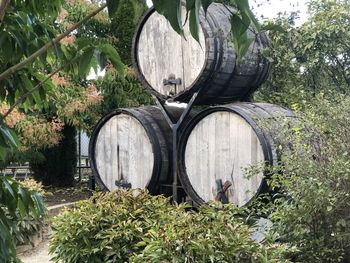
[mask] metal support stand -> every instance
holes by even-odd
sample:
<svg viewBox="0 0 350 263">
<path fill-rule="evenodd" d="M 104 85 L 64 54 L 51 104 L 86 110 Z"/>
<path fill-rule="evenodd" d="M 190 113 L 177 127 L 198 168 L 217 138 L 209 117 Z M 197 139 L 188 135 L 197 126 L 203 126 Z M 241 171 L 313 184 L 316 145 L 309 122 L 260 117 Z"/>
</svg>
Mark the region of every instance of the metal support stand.
<svg viewBox="0 0 350 263">
<path fill-rule="evenodd" d="M 89 177 L 89 182 L 88 193 L 89 197 L 93 196 L 93 193 L 96 189 L 95 175 L 93 174 L 92 173 Z"/>
<path fill-rule="evenodd" d="M 179 133 L 181 132 L 182 125 L 187 118 L 194 105 L 199 94 L 202 92 L 203 88 L 201 88 L 196 92 L 194 93 L 191 99 L 188 103 L 187 106 L 177 122 L 175 122 L 171 119 L 170 115 L 165 107 L 165 101 L 161 101 L 157 96 L 152 95 L 157 105 L 158 105 L 167 121 L 168 124 L 172 130 L 173 144 L 172 155 L 172 168 L 173 180 L 172 189 L 173 203 L 179 203 L 178 196 L 178 167 L 177 163 L 178 163 L 177 157 Z M 175 85 L 175 91 L 176 89 L 176 83 Z"/>
<path fill-rule="evenodd" d="M 79 182 L 83 181 L 82 180 L 81 163 L 81 132 L 79 129 L 78 140 L 78 146 L 79 144 L 78 148 L 79 146 L 78 151 L 78 165 L 79 169 L 78 167 L 79 177 Z"/>
</svg>

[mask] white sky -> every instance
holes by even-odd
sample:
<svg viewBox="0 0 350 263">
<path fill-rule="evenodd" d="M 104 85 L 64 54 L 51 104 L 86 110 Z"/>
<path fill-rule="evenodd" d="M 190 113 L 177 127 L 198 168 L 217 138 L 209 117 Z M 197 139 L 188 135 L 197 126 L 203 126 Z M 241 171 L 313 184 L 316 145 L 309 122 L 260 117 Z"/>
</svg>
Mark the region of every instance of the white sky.
<svg viewBox="0 0 350 263">
<path fill-rule="evenodd" d="M 309 0 L 269 0 L 271 1 L 263 0 L 250 0 L 249 2 L 252 7 L 254 12 L 259 20 L 261 20 L 261 16 L 268 18 L 274 18 L 278 16 L 278 13 L 285 13 L 285 12 L 289 13 L 293 11 L 300 11 L 300 18 L 297 24 L 300 24 L 306 20 L 306 4 Z M 153 4 L 151 0 L 147 0 L 147 3 L 149 6 Z"/>
</svg>

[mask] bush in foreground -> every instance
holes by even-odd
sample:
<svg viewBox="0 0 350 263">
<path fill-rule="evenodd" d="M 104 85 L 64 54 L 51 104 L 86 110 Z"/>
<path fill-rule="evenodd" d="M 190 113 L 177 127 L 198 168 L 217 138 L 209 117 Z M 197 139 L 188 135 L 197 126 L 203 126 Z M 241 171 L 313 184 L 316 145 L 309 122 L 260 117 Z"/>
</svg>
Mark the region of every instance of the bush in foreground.
<svg viewBox="0 0 350 263">
<path fill-rule="evenodd" d="M 146 192 L 124 191 L 118 191 L 107 194 L 98 194 L 95 198 L 78 203 L 75 208 L 66 210 L 54 219 L 53 226 L 54 233 L 50 245 L 50 253 L 54 255 L 54 260 L 70 263 L 77 262 L 212 262 L 288 262 L 282 258 L 286 248 L 277 246 L 273 247 L 264 246 L 254 242 L 250 237 L 250 232 L 248 228 L 238 217 L 238 210 L 230 205 L 223 206 L 214 204 L 200 208 L 198 212 L 188 212 L 185 205 L 171 206 L 169 200 L 161 196 L 151 196 Z"/>
<path fill-rule="evenodd" d="M 28 226 L 25 222 L 29 217 L 36 222 L 41 222 L 46 213 L 43 200 L 38 192 L 28 189 L 12 179 L 0 175 L 0 262 L 7 263 L 19 262 L 16 256 L 15 244 L 22 241 L 24 241 L 30 231 L 27 231 L 23 225 Z M 29 225 L 30 230 L 32 225 Z"/>
</svg>

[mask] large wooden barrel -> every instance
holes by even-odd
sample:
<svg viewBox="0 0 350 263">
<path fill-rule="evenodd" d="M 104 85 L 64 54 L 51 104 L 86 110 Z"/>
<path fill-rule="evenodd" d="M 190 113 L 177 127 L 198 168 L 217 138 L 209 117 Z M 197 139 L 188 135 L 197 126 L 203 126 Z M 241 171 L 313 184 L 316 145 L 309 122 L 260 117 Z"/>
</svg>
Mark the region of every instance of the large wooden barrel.
<svg viewBox="0 0 350 263">
<path fill-rule="evenodd" d="M 206 14 L 201 10 L 200 16 L 199 43 L 190 36 L 188 22 L 184 28 L 184 38 L 176 33 L 164 17 L 151 8 L 142 19 L 134 37 L 133 52 L 134 65 L 141 81 L 153 94 L 162 99 L 172 98 L 181 102 L 188 102 L 194 92 L 203 87 L 205 92 L 197 99 L 197 104 L 207 105 L 233 102 L 239 100 L 243 100 L 256 90 L 267 78 L 270 68 L 270 64 L 267 59 L 263 57 L 262 50 L 269 47 L 269 43 L 265 33 L 256 34 L 256 30 L 252 26 L 248 30 L 249 37 L 254 39 L 247 53 L 239 64 L 237 64 L 236 53 L 233 47 L 230 22 L 231 12 L 236 12 L 233 8 L 217 3 L 211 3 Z M 174 81 L 178 83 L 175 90 L 174 85 L 166 85 Z"/>
<path fill-rule="evenodd" d="M 108 114 L 99 121 L 94 130 L 90 141 L 89 150 L 91 165 L 93 172 L 107 190 L 111 191 L 121 187 L 137 189 L 147 189 L 153 194 L 157 194 L 160 183 L 165 182 L 171 173 L 172 139 L 172 135 L 171 130 L 159 108 L 152 106 L 124 109 L 117 109 Z M 169 107 L 167 109 L 173 119 L 177 119 L 184 109 Z"/>
<path fill-rule="evenodd" d="M 207 109 L 198 114 L 186 128 L 180 141 L 179 150 L 179 169 L 181 182 L 190 198 L 198 204 L 215 199 L 220 189 L 218 183 L 231 185 L 226 192 L 229 202 L 241 206 L 246 205 L 261 192 L 267 190 L 263 171 L 248 177 L 244 169 L 256 165 L 275 165 L 278 160 L 278 145 L 283 144 L 283 140 L 276 136 L 279 128 L 287 123 L 292 123 L 295 118 L 293 112 L 286 108 L 270 104 L 258 103 L 237 103 L 213 107 Z"/>
</svg>

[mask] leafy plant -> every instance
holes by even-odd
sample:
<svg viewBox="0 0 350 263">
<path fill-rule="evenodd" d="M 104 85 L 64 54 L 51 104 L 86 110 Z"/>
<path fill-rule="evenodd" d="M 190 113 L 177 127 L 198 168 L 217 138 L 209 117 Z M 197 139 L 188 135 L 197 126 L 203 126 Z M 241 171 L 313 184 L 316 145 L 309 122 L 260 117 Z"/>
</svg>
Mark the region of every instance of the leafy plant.
<svg viewBox="0 0 350 263">
<path fill-rule="evenodd" d="M 133 36 L 140 19 L 147 9 L 146 2 L 141 0 L 122 0 L 120 2 L 118 10 L 111 22 L 109 26 L 109 34 L 113 40 L 113 44 L 117 49 L 123 61 L 127 65 L 132 65 L 131 54 Z"/>
<path fill-rule="evenodd" d="M 174 206 L 170 205 L 169 200 L 161 196 L 152 196 L 144 192 L 118 190 L 112 193 L 98 194 L 92 199 L 78 203 L 75 208 L 66 210 L 55 218 L 53 224 L 54 233 L 50 245 L 50 252 L 54 257 L 54 261 L 75 262 L 236 262 L 288 262 L 283 259 L 286 248 L 277 246 L 273 247 L 260 245 L 251 240 L 248 228 L 238 217 L 239 210 L 231 206 L 212 205 L 200 208 L 199 212 L 186 211 L 188 207 L 184 204 Z"/>
<path fill-rule="evenodd" d="M 274 22 L 282 27 L 284 30 L 270 32 L 269 36 L 273 47 L 270 53 L 265 54 L 274 62 L 274 66 L 267 82 L 254 96 L 256 100 L 268 101 L 268 102 L 286 105 L 290 107 L 297 102 L 301 108 L 304 102 L 312 100 L 315 96 L 321 92 L 332 96 L 333 93 L 349 94 L 350 78 L 350 56 L 349 47 L 350 31 L 344 28 L 344 24 L 347 24 L 350 19 L 350 5 L 349 1 L 327 0 L 313 0 L 308 3 L 309 19 L 300 26 L 295 26 L 294 21 L 298 14 L 292 14 L 291 16 L 278 18 Z"/>
<path fill-rule="evenodd" d="M 292 254 L 293 261 L 300 262 L 350 262 L 350 233 L 349 229 L 350 221 L 350 164 L 349 160 L 350 134 L 346 124 L 349 122 L 350 100 L 348 96 L 333 93 L 332 96 L 318 95 L 311 101 L 303 102 L 301 106 L 294 104 L 293 108 L 297 115 L 292 128 L 281 120 L 279 132 L 273 136 L 286 143 L 278 148 L 281 155 L 280 164 L 270 168 L 268 182 L 275 195 L 260 202 L 251 213 L 266 213 L 274 223 L 271 233 L 271 237 L 280 242 L 296 247 Z"/>
<path fill-rule="evenodd" d="M 245 55 L 253 39 L 248 36 L 248 32 L 249 26 L 254 26 L 257 30 L 258 33 L 269 30 L 276 30 L 277 27 L 269 25 L 261 26 L 250 9 L 248 0 L 227 0 L 223 1 L 205 0 L 187 0 L 184 2 L 180 0 L 169 1 L 163 0 L 152 0 L 155 9 L 167 19 L 174 30 L 180 34 L 183 34 L 183 28 L 185 21 L 189 20 L 189 26 L 191 34 L 198 42 L 199 38 L 200 14 L 202 8 L 206 14 L 209 7 L 212 2 L 221 2 L 227 5 L 233 6 L 236 10 L 235 12 L 231 12 L 231 17 L 230 19 L 232 31 L 232 42 L 234 45 L 238 62 Z M 182 7 L 185 3 L 186 11 L 185 17 L 182 16 Z"/>
<path fill-rule="evenodd" d="M 17 227 L 17 223 L 11 219 L 16 218 L 23 220 L 28 216 L 32 216 L 37 220 L 38 220 L 45 215 L 45 207 L 40 195 L 36 192 L 30 191 L 23 187 L 17 182 L 2 176 L 0 179 L 0 231 L 0 261 L 5 263 L 9 262 L 17 262 L 14 239 L 12 231 L 16 231 Z"/>
</svg>

